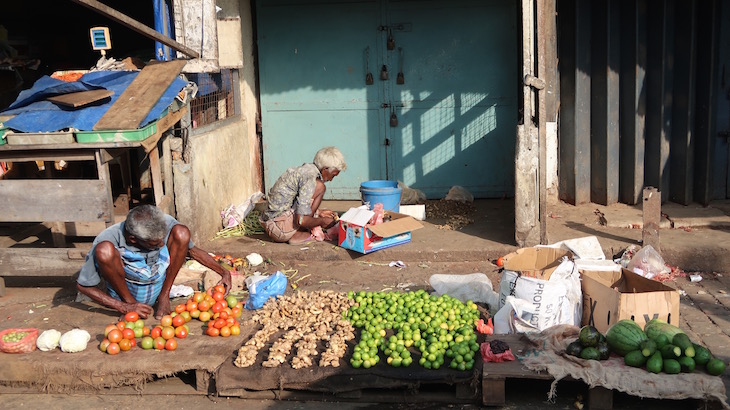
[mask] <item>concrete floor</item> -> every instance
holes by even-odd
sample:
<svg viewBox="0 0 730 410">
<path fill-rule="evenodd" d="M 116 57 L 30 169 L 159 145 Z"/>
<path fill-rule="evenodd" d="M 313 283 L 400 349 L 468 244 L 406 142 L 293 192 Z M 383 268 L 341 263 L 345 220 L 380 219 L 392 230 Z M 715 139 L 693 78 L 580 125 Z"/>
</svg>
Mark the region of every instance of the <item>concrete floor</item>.
<svg viewBox="0 0 730 410">
<path fill-rule="evenodd" d="M 328 243 L 310 243 L 298 246 L 272 243 L 263 237 L 246 237 L 197 242 L 199 247 L 219 254 L 228 253 L 238 258 L 256 251 L 272 261 L 312 274 L 300 284 L 301 288 L 310 290 L 326 288 L 345 290 L 360 288 L 379 290 L 409 283 L 427 287 L 427 280 L 433 273 L 486 273 L 497 287 L 499 275 L 492 261 L 516 249 L 513 230 L 514 213 L 512 200 L 485 200 L 476 202 L 477 211 L 473 223 L 458 231 L 438 229 L 443 220 L 426 220 L 423 228 L 413 232 L 412 243 L 364 255 L 345 250 Z M 680 326 L 694 338 L 705 344 L 719 357 L 730 361 L 730 259 L 726 256 L 730 250 L 730 202 L 722 201 L 708 208 L 665 205 L 662 209 L 674 223 L 674 228 L 665 225 L 661 232 L 662 255 L 667 263 L 688 272 L 701 272 L 702 282 L 691 282 L 682 275 L 668 284 L 681 291 Z M 547 225 L 549 242 L 595 235 L 608 258 L 641 239 L 641 213 L 637 208 L 620 205 L 604 207 L 593 204 L 575 207 L 552 200 L 549 205 Z M 134 392 L 116 398 L 107 405 L 110 395 L 41 395 L 2 389 L 4 407 L 46 408 L 54 403 L 62 403 L 61 407 L 96 408 L 134 408 L 141 403 L 176 408 L 191 408 L 210 404 L 218 407 L 287 408 L 325 408 L 333 404 L 318 402 L 286 402 L 212 398 L 188 393 L 184 400 L 166 395 L 163 386 L 159 392 L 136 397 Z M 73 278 L 35 278 L 9 277 L 8 295 L 0 299 L 0 316 L 5 321 L 9 315 L 20 321 L 31 320 L 29 311 L 47 299 L 53 302 L 73 296 Z M 525 394 L 519 385 L 508 391 L 508 408 L 570 408 L 583 387 L 567 385 L 556 404 L 544 403 L 544 386 L 534 388 L 533 394 Z M 48 247 L 50 236 L 43 226 L 10 224 L 0 227 L 0 247 Z M 626 397 L 614 401 L 615 408 L 697 408 L 692 402 L 673 402 L 642 400 Z M 323 206 L 342 212 L 356 203 L 339 201 L 327 203 Z M 340 408 L 366 408 L 376 406 L 368 403 L 338 404 Z M 408 268 L 397 269 L 384 266 L 389 261 L 403 260 Z M 88 247 L 88 241 L 78 240 L 71 245 L 80 248 Z M 600 225 L 596 210 L 604 215 L 608 222 Z M 406 405 L 377 406 L 383 408 L 410 408 Z M 726 386 L 730 386 L 727 374 L 723 379 Z M 12 276 L 12 272 L 3 272 L 3 276 Z M 11 326 L 7 321 L 1 328 Z"/>
</svg>

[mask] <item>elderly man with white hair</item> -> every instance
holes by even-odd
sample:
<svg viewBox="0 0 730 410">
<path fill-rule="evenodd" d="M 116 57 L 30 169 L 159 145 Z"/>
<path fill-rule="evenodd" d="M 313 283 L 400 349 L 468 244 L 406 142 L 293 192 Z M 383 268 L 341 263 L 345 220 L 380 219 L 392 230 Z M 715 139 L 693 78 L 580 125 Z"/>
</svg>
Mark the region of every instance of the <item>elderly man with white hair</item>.
<svg viewBox="0 0 730 410">
<path fill-rule="evenodd" d="M 318 210 L 326 191 L 325 182 L 329 182 L 341 172 L 345 170 L 347 166 L 343 154 L 335 147 L 326 147 L 319 150 L 315 155 L 313 163 L 306 163 L 298 167 L 289 168 L 282 174 L 271 188 L 268 197 L 268 207 L 261 217 L 261 223 L 269 237 L 276 242 L 287 242 L 291 244 L 299 244 L 312 239 L 311 230 L 319 227 L 326 230 L 334 226 L 336 221 L 334 212 L 327 210 Z"/>
</svg>

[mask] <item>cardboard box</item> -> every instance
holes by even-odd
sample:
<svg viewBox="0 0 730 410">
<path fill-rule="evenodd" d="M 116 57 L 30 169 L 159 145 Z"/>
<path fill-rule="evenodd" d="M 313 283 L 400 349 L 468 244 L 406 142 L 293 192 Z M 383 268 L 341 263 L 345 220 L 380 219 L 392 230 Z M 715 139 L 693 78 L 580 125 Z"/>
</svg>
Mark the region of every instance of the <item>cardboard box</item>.
<svg viewBox="0 0 730 410">
<path fill-rule="evenodd" d="M 548 280 L 552 274 L 562 262 L 563 257 L 573 255 L 570 251 L 558 248 L 544 247 L 531 247 L 529 248 L 522 248 L 503 257 L 504 265 L 503 265 L 506 270 L 517 272 L 521 275 L 544 280 Z"/>
<path fill-rule="evenodd" d="M 679 326 L 679 308 L 680 302 L 679 293 L 672 288 L 660 282 L 645 278 L 626 269 L 619 271 L 595 271 L 585 270 L 580 272 L 581 276 L 583 299 L 583 314 L 582 325 L 592 325 L 604 334 L 611 325 L 623 319 L 631 319 L 643 328 L 646 322 L 656 318 L 664 320 L 676 326 Z"/>
<path fill-rule="evenodd" d="M 394 212 L 386 211 L 385 216 L 391 220 L 382 224 L 372 225 L 367 224 L 374 213 L 368 210 L 359 208 L 352 208 L 340 217 L 338 233 L 338 243 L 340 247 L 365 254 L 410 242 L 411 238 L 411 231 L 422 228 L 424 226 L 410 216 Z"/>
</svg>

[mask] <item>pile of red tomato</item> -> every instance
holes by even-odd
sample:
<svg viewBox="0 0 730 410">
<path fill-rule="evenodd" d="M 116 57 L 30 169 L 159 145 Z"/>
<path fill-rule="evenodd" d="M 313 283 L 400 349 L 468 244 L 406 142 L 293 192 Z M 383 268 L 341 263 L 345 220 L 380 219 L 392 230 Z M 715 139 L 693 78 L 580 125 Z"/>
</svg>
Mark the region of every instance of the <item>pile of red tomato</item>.
<svg viewBox="0 0 730 410">
<path fill-rule="evenodd" d="M 100 351 L 113 355 L 129 350 L 137 345 L 143 349 L 148 350 L 152 349 L 159 350 L 177 350 L 177 339 L 186 338 L 189 330 L 184 316 L 178 315 L 174 317 L 170 315 L 166 315 L 161 318 L 160 324 L 151 329 L 145 325 L 143 321 L 136 312 L 129 312 L 124 316 L 124 320 L 114 324 L 107 325 L 104 332 L 105 339 L 99 345 Z M 142 339 L 137 343 L 138 338 Z"/>
<path fill-rule="evenodd" d="M 196 292 L 183 304 L 176 305 L 173 315 L 186 316 L 208 323 L 204 333 L 210 336 L 235 336 L 240 334 L 240 325 L 237 320 L 241 315 L 243 307 L 243 303 L 238 301 L 237 297 L 230 295 L 225 297 L 225 289 L 221 284 L 211 288 L 204 292 Z"/>
</svg>

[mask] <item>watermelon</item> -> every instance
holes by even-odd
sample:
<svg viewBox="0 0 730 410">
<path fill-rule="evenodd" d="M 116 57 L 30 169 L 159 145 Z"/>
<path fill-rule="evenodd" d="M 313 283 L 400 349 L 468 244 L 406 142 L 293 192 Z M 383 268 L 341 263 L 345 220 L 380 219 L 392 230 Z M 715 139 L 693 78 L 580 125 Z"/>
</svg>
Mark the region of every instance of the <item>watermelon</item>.
<svg viewBox="0 0 730 410">
<path fill-rule="evenodd" d="M 640 350 L 640 346 L 643 341 L 648 339 L 646 335 L 639 325 L 637 325 L 634 321 L 627 319 L 619 321 L 610 328 L 609 329 L 606 335 L 607 342 L 612 351 L 622 356 L 624 356 L 631 351 Z"/>
</svg>

